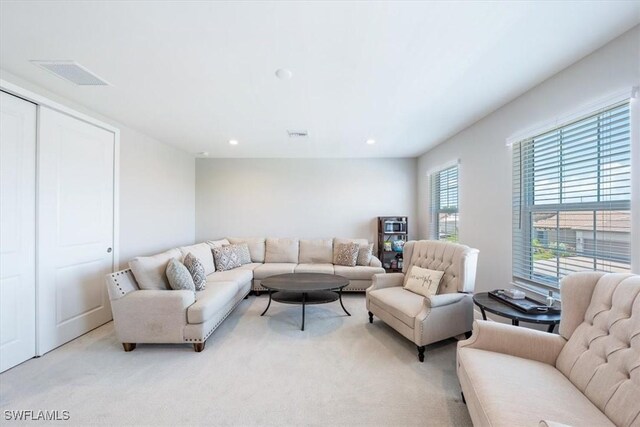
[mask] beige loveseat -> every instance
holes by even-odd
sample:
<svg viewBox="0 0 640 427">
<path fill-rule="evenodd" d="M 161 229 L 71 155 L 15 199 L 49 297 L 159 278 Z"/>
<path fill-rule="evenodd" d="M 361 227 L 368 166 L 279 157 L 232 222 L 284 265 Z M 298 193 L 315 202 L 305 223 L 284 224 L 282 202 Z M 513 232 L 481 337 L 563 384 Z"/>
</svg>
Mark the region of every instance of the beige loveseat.
<svg viewBox="0 0 640 427">
<path fill-rule="evenodd" d="M 272 275 L 297 272 L 315 272 L 341 275 L 351 280 L 346 290 L 365 290 L 371 283 L 371 276 L 385 272 L 377 258 L 373 257 L 368 266 L 345 267 L 333 264 L 333 246 L 338 244 L 351 241 L 365 245 L 366 239 L 321 239 L 311 240 L 264 238 L 243 239 L 231 238 L 173 249 L 150 257 L 138 257 L 130 263 L 131 268 L 107 275 L 107 282 L 116 334 L 126 351 L 132 351 L 137 343 L 193 343 L 195 351 L 202 351 L 206 340 L 221 323 L 250 291 L 252 287 L 257 291 L 261 290 L 260 281 Z M 196 292 L 181 290 L 170 290 L 165 270 L 170 259 L 183 257 L 190 252 L 203 263 L 207 282 L 205 290 Z M 216 271 L 211 248 L 228 243 L 234 244 L 247 243 L 252 262 L 228 271 Z"/>
<path fill-rule="evenodd" d="M 572 273 L 561 281 L 562 312 L 559 335 L 489 321 L 475 321 L 471 338 L 458 343 L 457 373 L 470 415 L 475 426 L 557 426 L 640 426 L 640 276 L 627 274 L 607 274 L 595 272 Z"/>
</svg>

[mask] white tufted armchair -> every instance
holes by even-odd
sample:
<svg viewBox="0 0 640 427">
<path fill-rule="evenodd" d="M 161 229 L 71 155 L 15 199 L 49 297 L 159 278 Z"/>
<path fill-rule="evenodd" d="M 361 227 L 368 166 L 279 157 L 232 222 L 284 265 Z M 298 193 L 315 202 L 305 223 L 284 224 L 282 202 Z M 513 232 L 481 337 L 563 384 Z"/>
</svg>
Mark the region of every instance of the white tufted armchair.
<svg viewBox="0 0 640 427">
<path fill-rule="evenodd" d="M 439 241 L 422 240 L 405 243 L 403 256 L 404 262 L 402 273 L 380 274 L 372 276 L 372 286 L 366 290 L 366 305 L 369 312 L 369 322 L 373 324 L 373 316 L 375 315 L 408 339 L 414 342 L 418 348 L 418 359 L 423 362 L 426 345 L 464 333 L 470 334 L 473 321 L 473 303 L 471 294 L 474 290 L 478 251 L 463 245 Z M 425 297 L 404 289 L 405 275 L 414 266 L 445 272 L 437 296 Z"/>
<path fill-rule="evenodd" d="M 560 283 L 562 306 L 561 320 L 558 335 L 526 328 L 479 320 L 475 322 L 472 338 L 458 343 L 457 360 L 457 372 L 463 393 L 474 426 L 608 426 L 640 427 L 640 275 L 593 272 L 577 272 L 565 276 Z"/>
</svg>

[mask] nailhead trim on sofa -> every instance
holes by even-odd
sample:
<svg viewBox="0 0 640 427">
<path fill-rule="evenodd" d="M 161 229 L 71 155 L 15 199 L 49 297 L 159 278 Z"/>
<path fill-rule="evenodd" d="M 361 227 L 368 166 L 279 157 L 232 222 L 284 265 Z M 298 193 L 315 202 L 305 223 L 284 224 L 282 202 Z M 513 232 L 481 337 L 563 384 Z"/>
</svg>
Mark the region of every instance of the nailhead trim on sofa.
<svg viewBox="0 0 640 427">
<path fill-rule="evenodd" d="M 116 276 L 120 275 L 122 273 L 118 272 L 114 274 L 112 274 L 112 275 L 114 282 L 116 285 L 118 289 L 121 293 L 123 295 L 125 295 L 125 293 L 122 289 L 116 278 Z"/>
</svg>

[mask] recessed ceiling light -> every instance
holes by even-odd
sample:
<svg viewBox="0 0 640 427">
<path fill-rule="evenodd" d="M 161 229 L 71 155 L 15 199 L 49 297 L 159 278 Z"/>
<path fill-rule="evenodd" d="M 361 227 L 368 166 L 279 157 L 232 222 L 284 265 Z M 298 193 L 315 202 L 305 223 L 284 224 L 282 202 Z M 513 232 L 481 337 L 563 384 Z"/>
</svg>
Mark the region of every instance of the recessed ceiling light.
<svg viewBox="0 0 640 427">
<path fill-rule="evenodd" d="M 373 139 L 369 139 L 365 142 L 369 145 L 372 145 L 376 143 L 377 142 Z"/>
<path fill-rule="evenodd" d="M 209 156 L 209 152 L 204 151 L 202 152 L 196 153 L 199 155 L 204 157 L 208 157 Z"/>
<path fill-rule="evenodd" d="M 280 69 L 276 70 L 275 74 L 278 78 L 282 80 L 286 80 L 291 79 L 293 74 L 290 70 L 282 68 L 283 69 Z"/>
<path fill-rule="evenodd" d="M 234 139 L 230 139 L 232 140 L 229 140 L 229 144 L 232 145 L 238 145 L 238 141 Z"/>
</svg>

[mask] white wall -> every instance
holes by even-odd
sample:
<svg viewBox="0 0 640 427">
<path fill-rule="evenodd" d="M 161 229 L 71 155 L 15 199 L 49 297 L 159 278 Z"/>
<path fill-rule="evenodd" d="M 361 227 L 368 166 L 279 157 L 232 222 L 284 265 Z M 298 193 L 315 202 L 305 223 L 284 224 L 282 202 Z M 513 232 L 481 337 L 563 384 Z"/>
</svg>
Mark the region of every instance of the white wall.
<svg viewBox="0 0 640 427">
<path fill-rule="evenodd" d="M 2 79 L 119 128 L 121 132 L 120 145 L 120 266 L 126 267 L 128 260 L 135 256 L 155 253 L 175 246 L 193 243 L 195 226 L 195 160 L 193 155 L 160 142 L 49 91 L 0 69 L 0 75 Z M 80 90 L 96 90 L 95 88 L 77 89 Z M 99 88 L 98 90 L 109 90 L 109 88 Z"/>
<path fill-rule="evenodd" d="M 127 127 L 121 126 L 120 171 L 120 265 L 125 268 L 127 261 L 136 256 L 156 253 L 172 247 L 193 243 L 195 230 L 195 158 L 190 154 L 160 142 Z"/>
<path fill-rule="evenodd" d="M 328 237 L 358 237 L 376 241 L 376 216 L 405 215 L 409 217 L 409 230 L 414 236 L 417 231 L 414 222 L 416 215 L 416 159 L 196 159 L 196 240 L 229 236 L 295 237 L 305 238 Z"/>
<path fill-rule="evenodd" d="M 640 25 L 544 82 L 421 156 L 418 163 L 418 196 L 419 236 L 426 239 L 429 230 L 428 191 L 427 173 L 439 166 L 456 158 L 460 158 L 460 241 L 480 250 L 476 290 L 485 291 L 508 286 L 511 279 L 511 269 L 512 153 L 504 141 L 509 137 L 535 125 L 565 114 L 583 105 L 614 92 L 632 88 L 640 83 Z"/>
</svg>

